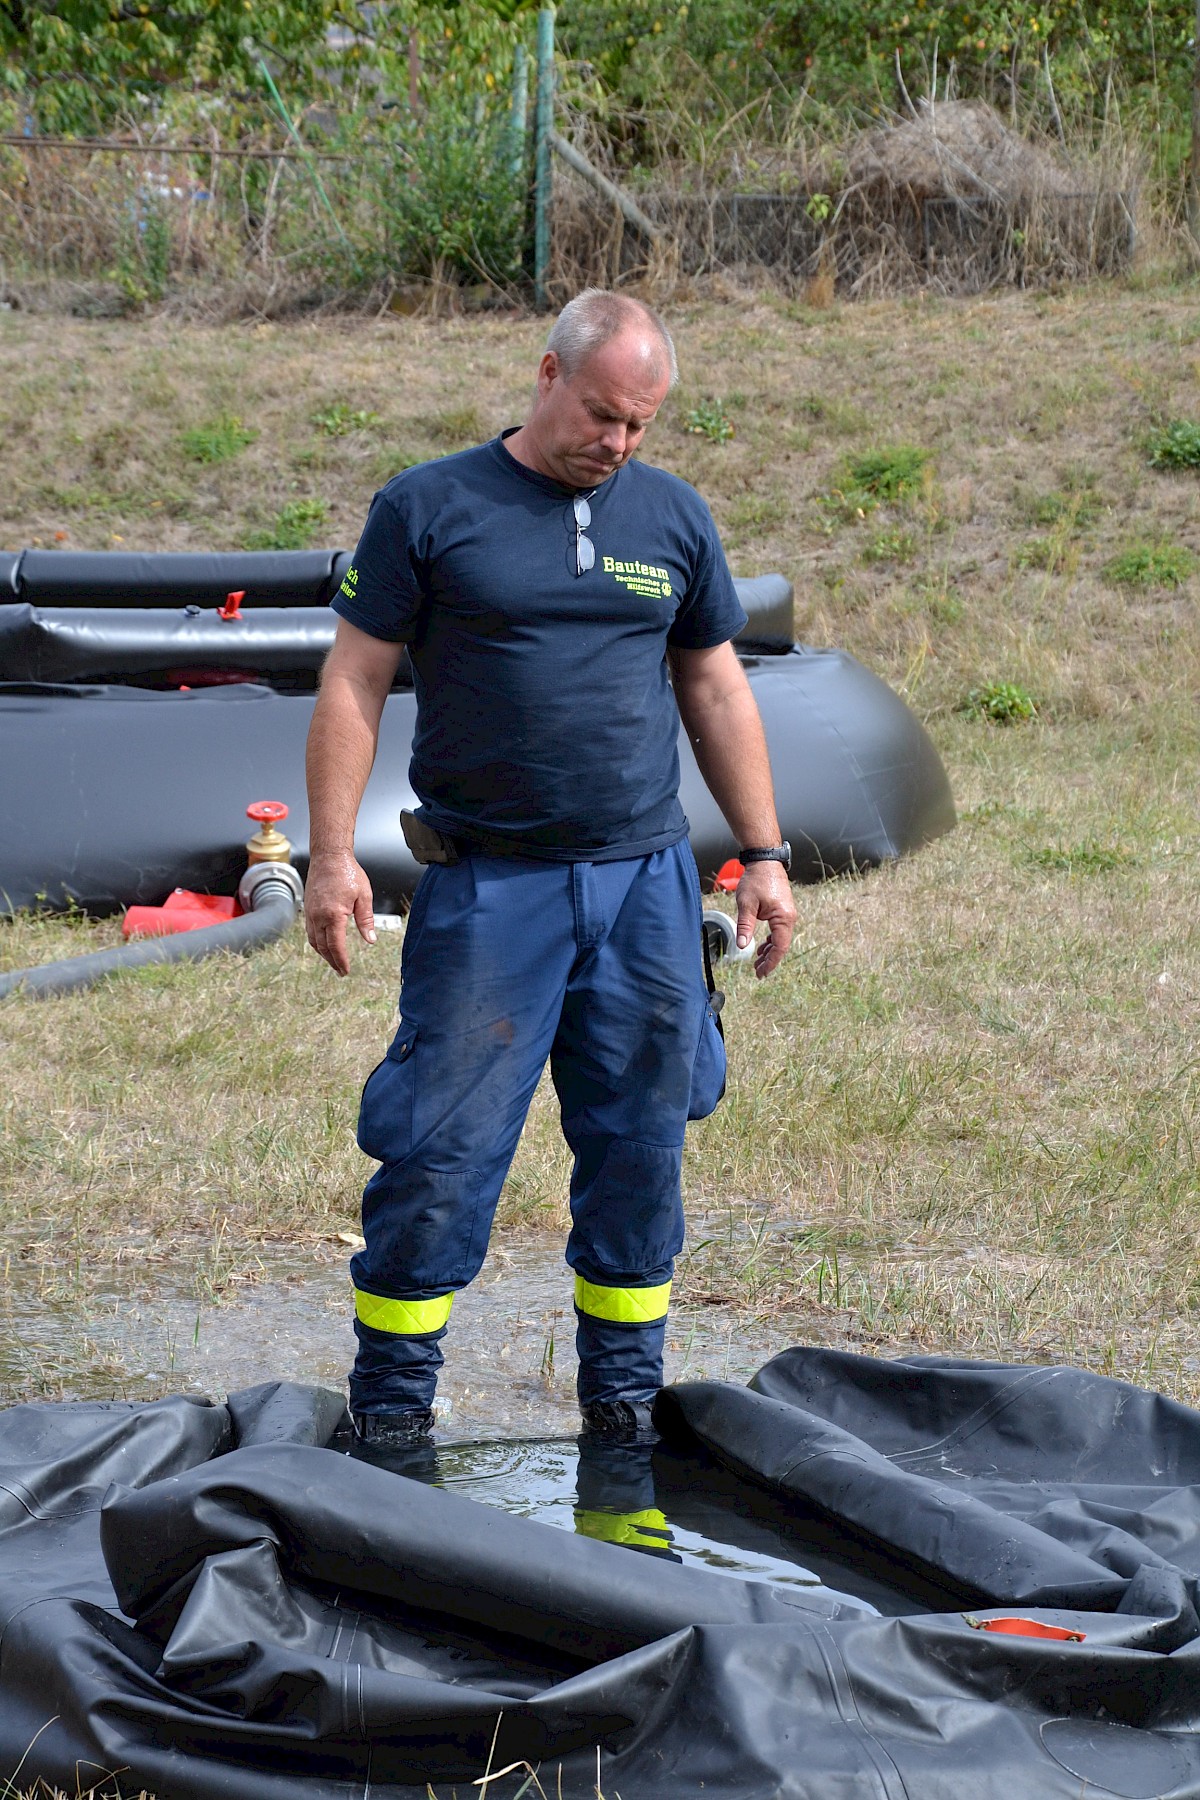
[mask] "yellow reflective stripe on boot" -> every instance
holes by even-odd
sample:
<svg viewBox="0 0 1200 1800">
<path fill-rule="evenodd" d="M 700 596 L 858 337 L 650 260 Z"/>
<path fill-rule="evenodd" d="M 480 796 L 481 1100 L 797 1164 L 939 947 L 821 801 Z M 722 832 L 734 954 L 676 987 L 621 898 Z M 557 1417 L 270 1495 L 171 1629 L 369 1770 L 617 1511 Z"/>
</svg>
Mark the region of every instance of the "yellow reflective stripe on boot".
<svg viewBox="0 0 1200 1800">
<path fill-rule="evenodd" d="M 430 1299 L 402 1301 L 375 1296 L 355 1288 L 355 1307 L 357 1318 L 366 1326 L 400 1335 L 427 1335 L 441 1329 L 448 1322 L 454 1297 L 452 1293 Z"/>
<path fill-rule="evenodd" d="M 653 1508 L 618 1514 L 575 1508 L 574 1519 L 576 1533 L 599 1541 L 642 1548 L 667 1548 L 673 1541 L 671 1530 L 665 1517 L 659 1509 Z"/>
<path fill-rule="evenodd" d="M 612 1322 L 636 1324 L 654 1323 L 666 1317 L 669 1308 L 671 1281 L 652 1287 L 628 1288 L 608 1287 L 589 1282 L 577 1275 L 575 1279 L 575 1306 L 589 1316 Z"/>
</svg>

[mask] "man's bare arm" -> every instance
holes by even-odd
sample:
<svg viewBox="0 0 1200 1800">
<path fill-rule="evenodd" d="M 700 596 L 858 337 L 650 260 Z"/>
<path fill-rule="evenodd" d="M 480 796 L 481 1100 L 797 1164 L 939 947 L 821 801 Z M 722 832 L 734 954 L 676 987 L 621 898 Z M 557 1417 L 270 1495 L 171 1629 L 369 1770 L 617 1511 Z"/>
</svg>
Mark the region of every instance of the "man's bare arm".
<svg viewBox="0 0 1200 1800">
<path fill-rule="evenodd" d="M 341 976 L 350 972 L 347 927 L 352 917 L 363 941 L 375 942 L 371 885 L 353 853 L 356 817 L 375 756 L 380 718 L 404 646 L 377 639 L 340 619 L 334 645 L 325 663 L 307 742 L 306 761 L 310 822 L 310 863 L 305 895 L 306 930 L 311 946 Z"/>
<path fill-rule="evenodd" d="M 740 845 L 775 845 L 781 840 L 766 742 L 756 702 L 731 643 L 704 650 L 670 650 L 669 655 L 676 701 L 702 775 Z M 751 943 L 757 921 L 767 922 L 771 934 L 758 951 L 754 967 L 760 979 L 773 971 L 788 951 L 797 911 L 786 872 L 779 862 L 761 862 L 748 866 L 737 889 L 737 939 L 741 948 Z"/>
</svg>

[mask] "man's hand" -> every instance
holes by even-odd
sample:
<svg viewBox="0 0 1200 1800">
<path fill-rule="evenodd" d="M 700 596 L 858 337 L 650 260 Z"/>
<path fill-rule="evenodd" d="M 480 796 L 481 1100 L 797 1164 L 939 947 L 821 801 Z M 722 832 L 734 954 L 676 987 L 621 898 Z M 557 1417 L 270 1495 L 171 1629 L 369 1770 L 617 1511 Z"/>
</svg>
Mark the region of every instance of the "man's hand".
<svg viewBox="0 0 1200 1800">
<path fill-rule="evenodd" d="M 351 851 L 315 853 L 311 858 L 305 890 L 305 920 L 308 939 L 312 947 L 338 975 L 345 976 L 351 970 L 346 929 L 352 917 L 362 940 L 370 945 L 376 942 L 371 884 Z"/>
<path fill-rule="evenodd" d="M 768 924 L 771 934 L 758 948 L 755 959 L 755 974 L 760 979 L 769 975 L 781 962 L 791 943 L 797 912 L 788 876 L 781 863 L 774 861 L 763 861 L 747 865 L 736 891 L 737 911 L 737 943 L 740 950 L 752 944 L 756 924 L 760 921 Z"/>
</svg>

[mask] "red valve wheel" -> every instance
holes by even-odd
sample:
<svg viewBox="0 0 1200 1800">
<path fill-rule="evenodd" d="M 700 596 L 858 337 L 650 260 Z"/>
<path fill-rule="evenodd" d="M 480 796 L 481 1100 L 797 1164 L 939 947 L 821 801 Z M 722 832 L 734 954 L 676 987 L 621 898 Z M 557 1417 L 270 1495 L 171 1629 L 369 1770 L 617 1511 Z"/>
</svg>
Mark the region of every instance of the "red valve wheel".
<svg viewBox="0 0 1200 1800">
<path fill-rule="evenodd" d="M 285 803 L 274 801 L 261 801 L 250 804 L 246 809 L 246 814 L 252 820 L 261 825 L 274 824 L 288 817 L 289 809 Z"/>
</svg>

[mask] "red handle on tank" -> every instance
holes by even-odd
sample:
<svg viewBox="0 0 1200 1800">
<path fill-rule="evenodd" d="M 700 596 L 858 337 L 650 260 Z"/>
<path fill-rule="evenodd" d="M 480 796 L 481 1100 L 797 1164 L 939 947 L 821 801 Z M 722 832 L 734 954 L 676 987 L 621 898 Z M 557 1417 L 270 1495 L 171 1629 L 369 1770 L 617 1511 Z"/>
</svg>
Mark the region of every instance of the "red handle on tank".
<svg viewBox="0 0 1200 1800">
<path fill-rule="evenodd" d="M 247 806 L 245 815 L 258 824 L 274 824 L 288 817 L 289 809 L 285 803 L 274 801 L 258 801 Z"/>
<path fill-rule="evenodd" d="M 983 1620 L 967 1615 L 963 1615 L 972 1629 L 1000 1634 L 1069 1642 L 1085 1642 L 1085 1633 L 1027 1618 L 1010 1616 Z"/>
<path fill-rule="evenodd" d="M 218 610 L 218 617 L 227 621 L 235 621 L 241 618 L 240 606 L 245 597 L 245 590 L 227 592 L 225 603 Z"/>
</svg>

